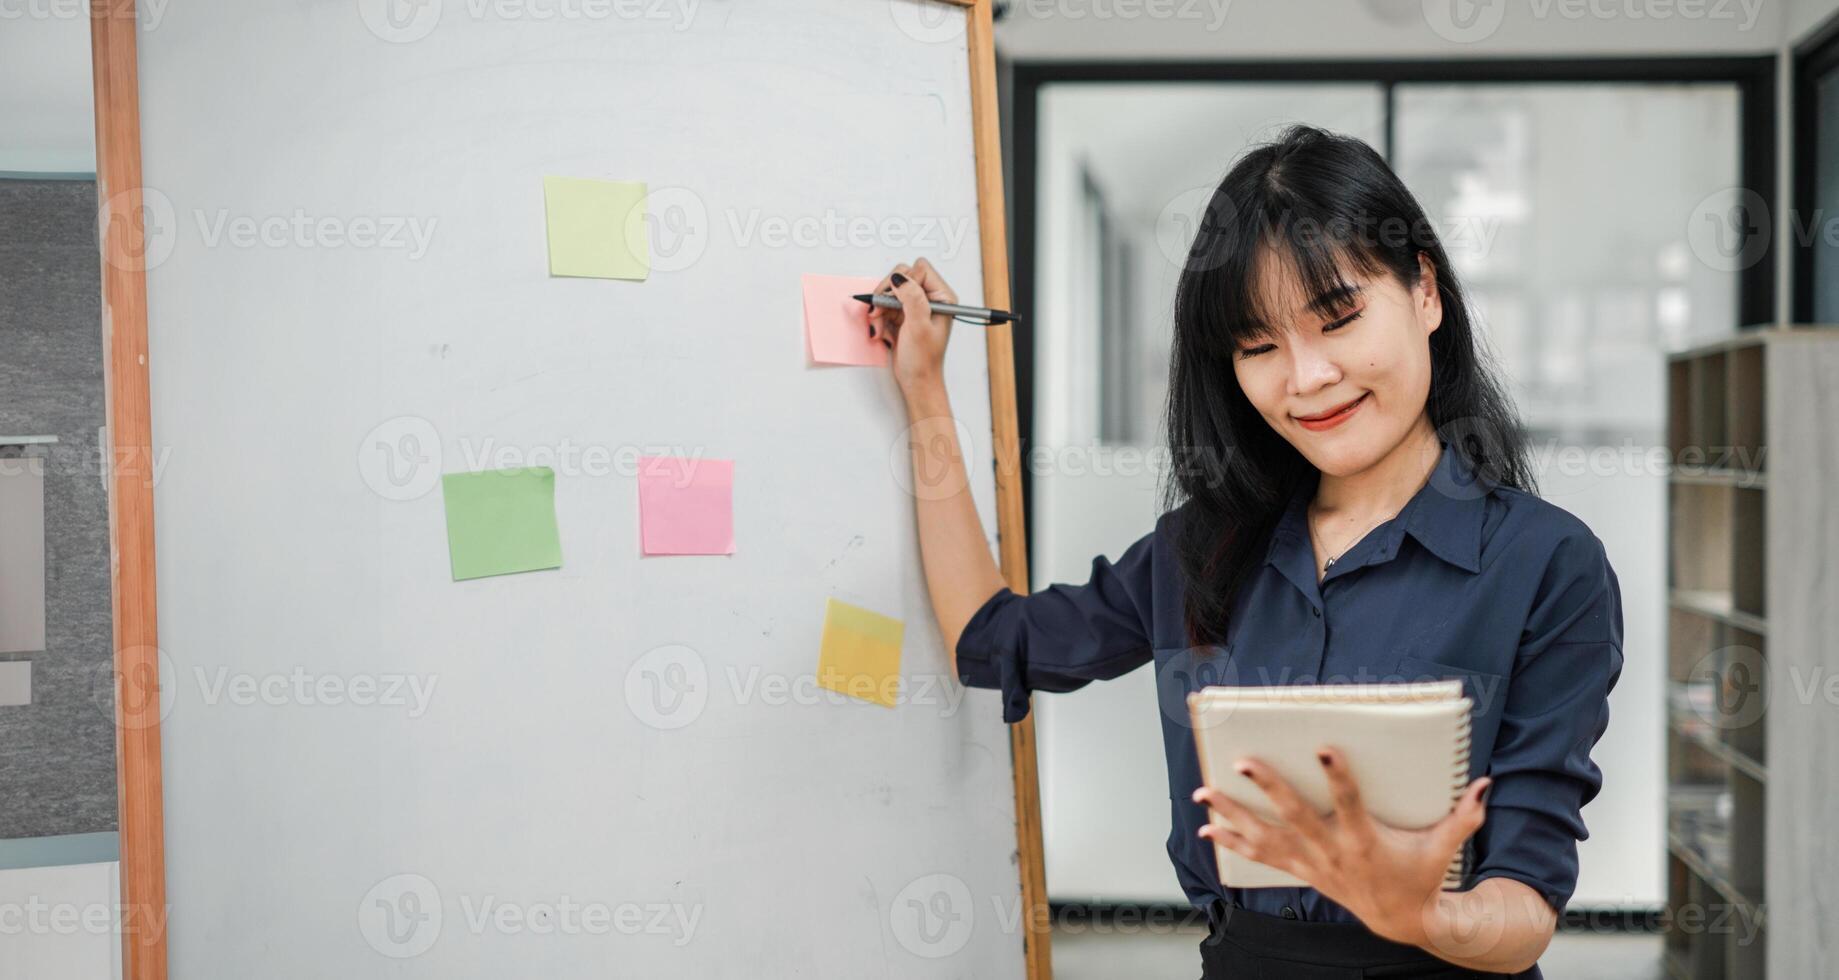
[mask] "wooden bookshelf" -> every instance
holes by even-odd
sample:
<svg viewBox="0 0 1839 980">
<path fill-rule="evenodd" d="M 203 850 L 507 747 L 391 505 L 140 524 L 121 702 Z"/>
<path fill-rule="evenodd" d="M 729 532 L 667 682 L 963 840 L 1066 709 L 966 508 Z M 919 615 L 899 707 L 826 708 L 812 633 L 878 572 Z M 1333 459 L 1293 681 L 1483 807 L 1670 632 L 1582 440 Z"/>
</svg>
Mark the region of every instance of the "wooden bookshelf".
<svg viewBox="0 0 1839 980">
<path fill-rule="evenodd" d="M 1669 356 L 1667 369 L 1669 474 L 1667 527 L 1667 908 L 1664 964 L 1668 975 L 1686 980 L 1758 980 L 1819 975 L 1816 959 L 1832 910 L 1819 907 L 1820 882 L 1839 869 L 1820 857 L 1839 852 L 1828 840 L 1839 819 L 1839 703 L 1828 703 L 1823 684 L 1808 698 L 1809 685 L 1839 671 L 1837 595 L 1829 594 L 1839 579 L 1839 535 L 1830 482 L 1839 465 L 1839 328 L 1769 327 Z"/>
</svg>

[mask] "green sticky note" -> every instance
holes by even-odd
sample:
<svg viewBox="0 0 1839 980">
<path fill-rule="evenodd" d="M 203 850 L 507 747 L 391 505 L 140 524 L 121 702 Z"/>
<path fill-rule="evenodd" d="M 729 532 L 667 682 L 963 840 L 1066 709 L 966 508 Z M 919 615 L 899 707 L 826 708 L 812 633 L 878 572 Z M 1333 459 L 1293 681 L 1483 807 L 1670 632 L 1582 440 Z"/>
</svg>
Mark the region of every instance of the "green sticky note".
<svg viewBox="0 0 1839 980">
<path fill-rule="evenodd" d="M 645 182 L 601 180 L 548 176 L 544 180 L 550 275 L 555 276 L 643 280 L 649 275 L 649 250 L 645 200 L 647 191 Z"/>
<path fill-rule="evenodd" d="M 530 467 L 443 475 L 442 480 L 452 573 L 454 581 L 561 567 L 561 552 L 554 506 L 554 473 L 549 467 Z"/>
</svg>

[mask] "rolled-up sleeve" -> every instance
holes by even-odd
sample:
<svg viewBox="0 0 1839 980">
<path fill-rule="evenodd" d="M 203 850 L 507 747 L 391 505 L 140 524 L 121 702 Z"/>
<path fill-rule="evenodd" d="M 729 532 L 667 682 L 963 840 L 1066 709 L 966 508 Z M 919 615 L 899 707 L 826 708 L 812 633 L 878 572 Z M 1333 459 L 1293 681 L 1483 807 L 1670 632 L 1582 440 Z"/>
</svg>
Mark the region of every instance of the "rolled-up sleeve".
<svg viewBox="0 0 1839 980">
<path fill-rule="evenodd" d="M 1156 531 L 1135 542 L 1114 563 L 1101 556 L 1093 561 L 1089 579 L 1084 585 L 1056 584 L 1026 596 L 1004 588 L 987 600 L 969 620 L 956 646 L 957 674 L 965 686 L 1000 690 L 1004 722 L 1012 724 L 1027 716 L 1030 691 L 1068 692 L 1092 682 L 1116 677 L 1153 659 L 1149 622 Z"/>
<path fill-rule="evenodd" d="M 1561 911 L 1575 889 L 1578 872 L 1577 842 L 1588 837 L 1581 810 L 1600 791 L 1602 776 L 1589 754 L 1608 726 L 1608 696 L 1622 669 L 1623 622 L 1619 584 L 1600 540 L 1584 529 L 1560 539 L 1546 566 L 1524 628 L 1488 773 L 1492 780 L 1485 823 L 1475 836 L 1474 881 L 1501 876 L 1520 881 L 1537 890 L 1555 910 Z"/>
</svg>

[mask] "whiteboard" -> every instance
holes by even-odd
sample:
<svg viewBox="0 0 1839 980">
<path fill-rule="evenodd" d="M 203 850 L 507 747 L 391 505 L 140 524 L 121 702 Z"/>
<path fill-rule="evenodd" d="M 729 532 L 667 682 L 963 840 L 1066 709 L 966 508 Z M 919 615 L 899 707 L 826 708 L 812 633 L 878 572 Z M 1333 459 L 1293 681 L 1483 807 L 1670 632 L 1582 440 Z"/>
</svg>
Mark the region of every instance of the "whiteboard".
<svg viewBox="0 0 1839 980">
<path fill-rule="evenodd" d="M 875 275 L 926 254 L 968 303 L 982 296 L 964 9 L 927 0 L 753 0 L 691 4 L 427 0 L 419 4 L 218 0 L 167 5 L 139 39 L 153 441 L 162 458 L 155 489 L 169 955 L 173 977 L 1018 977 L 1024 972 L 1011 753 L 995 693 L 957 685 L 929 610 L 908 493 L 904 411 L 888 370 L 807 364 L 800 274 Z M 562 569 L 452 582 L 438 475 L 504 465 L 554 467 Z M 647 282 L 548 277 L 541 182 L 546 174 L 649 182 L 654 256 Z M 658 450 L 735 460 L 733 556 L 641 558 L 633 460 Z M 889 708 L 819 692 L 812 683 L 827 597 L 904 619 L 902 704 Z M 995 546 L 989 381 L 982 334 L 961 324 L 946 363 L 979 511 Z M 896 119 L 899 139 L 867 136 Z"/>
</svg>

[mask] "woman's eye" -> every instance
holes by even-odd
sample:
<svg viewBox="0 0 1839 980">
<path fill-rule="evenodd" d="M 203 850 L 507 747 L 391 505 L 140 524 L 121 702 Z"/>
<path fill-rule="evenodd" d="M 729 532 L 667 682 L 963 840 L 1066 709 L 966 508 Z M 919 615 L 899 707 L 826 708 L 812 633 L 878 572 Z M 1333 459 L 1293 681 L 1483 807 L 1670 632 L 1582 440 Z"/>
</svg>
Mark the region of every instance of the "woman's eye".
<svg viewBox="0 0 1839 980">
<path fill-rule="evenodd" d="M 1252 348 L 1244 348 L 1239 351 L 1239 357 L 1243 359 L 1252 357 L 1272 349 L 1272 345 L 1267 344 Z"/>
<path fill-rule="evenodd" d="M 1342 319 L 1328 325 L 1323 328 L 1324 332 L 1330 332 L 1348 324 L 1358 319 L 1362 316 L 1364 311 L 1360 310 Z"/>
</svg>

